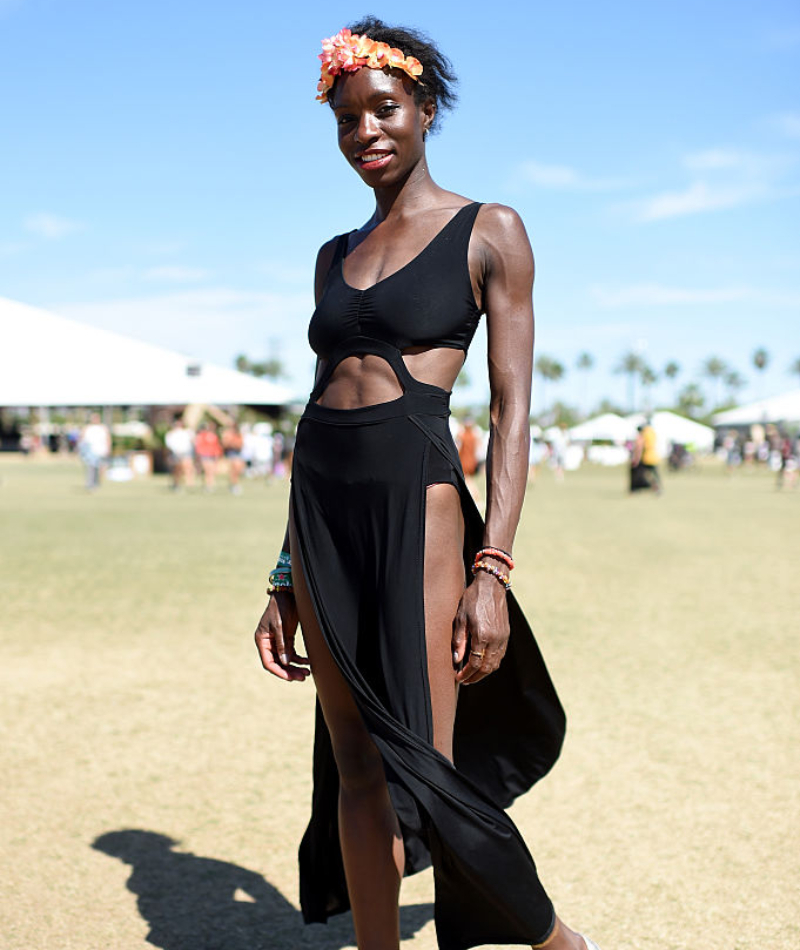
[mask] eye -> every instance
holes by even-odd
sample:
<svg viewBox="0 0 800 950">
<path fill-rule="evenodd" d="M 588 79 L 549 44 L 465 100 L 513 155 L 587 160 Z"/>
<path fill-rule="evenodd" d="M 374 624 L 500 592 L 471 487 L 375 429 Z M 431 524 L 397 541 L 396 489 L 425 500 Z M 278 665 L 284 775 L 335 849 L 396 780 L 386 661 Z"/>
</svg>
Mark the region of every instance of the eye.
<svg viewBox="0 0 800 950">
<path fill-rule="evenodd" d="M 350 123 L 355 121 L 355 116 L 348 114 L 341 114 L 336 118 L 337 125 L 342 126 Z"/>
<path fill-rule="evenodd" d="M 389 115 L 398 109 L 398 105 L 395 103 L 388 103 L 379 107 L 377 111 L 377 115 Z"/>
</svg>

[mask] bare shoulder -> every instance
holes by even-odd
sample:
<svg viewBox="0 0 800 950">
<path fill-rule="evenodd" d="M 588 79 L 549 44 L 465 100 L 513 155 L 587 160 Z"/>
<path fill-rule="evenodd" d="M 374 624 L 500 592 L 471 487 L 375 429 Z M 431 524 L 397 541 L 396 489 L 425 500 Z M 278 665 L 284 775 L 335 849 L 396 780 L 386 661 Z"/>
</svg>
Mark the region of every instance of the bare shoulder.
<svg viewBox="0 0 800 950">
<path fill-rule="evenodd" d="M 510 268 L 514 271 L 529 272 L 532 279 L 534 265 L 532 249 L 524 224 L 519 214 L 511 207 L 496 203 L 482 204 L 475 222 L 475 234 L 485 276 L 504 271 Z"/>
<path fill-rule="evenodd" d="M 521 242 L 529 246 L 529 241 L 525 227 L 519 214 L 511 207 L 496 203 L 488 203 L 481 206 L 475 224 L 476 231 L 481 238 L 495 245 L 519 244 Z"/>
</svg>

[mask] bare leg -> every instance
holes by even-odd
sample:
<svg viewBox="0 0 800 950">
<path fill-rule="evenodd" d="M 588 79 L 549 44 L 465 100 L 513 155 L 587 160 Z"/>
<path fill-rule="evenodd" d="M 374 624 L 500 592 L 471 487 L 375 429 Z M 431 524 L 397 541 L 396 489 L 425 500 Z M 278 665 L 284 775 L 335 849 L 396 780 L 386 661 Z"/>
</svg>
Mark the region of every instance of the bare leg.
<svg viewBox="0 0 800 950">
<path fill-rule="evenodd" d="M 389 795 L 381 757 L 366 729 L 348 686 L 331 655 L 318 626 L 305 582 L 296 559 L 292 571 L 297 606 L 305 643 L 321 705 L 330 734 L 340 778 L 339 825 L 342 854 L 359 950 L 399 950 L 399 891 L 404 865 L 404 850 L 398 822 Z M 290 548 L 297 550 L 296 538 L 291 525 Z"/>
<path fill-rule="evenodd" d="M 435 747 L 452 761 L 452 746 L 457 694 L 452 656 L 452 625 L 464 587 L 464 572 L 462 556 L 464 525 L 458 493 L 452 485 L 438 484 L 427 488 L 425 579 L 425 615 L 428 664 Z M 557 918 L 552 934 L 543 946 L 550 950 L 585 950 L 584 940 Z"/>
</svg>

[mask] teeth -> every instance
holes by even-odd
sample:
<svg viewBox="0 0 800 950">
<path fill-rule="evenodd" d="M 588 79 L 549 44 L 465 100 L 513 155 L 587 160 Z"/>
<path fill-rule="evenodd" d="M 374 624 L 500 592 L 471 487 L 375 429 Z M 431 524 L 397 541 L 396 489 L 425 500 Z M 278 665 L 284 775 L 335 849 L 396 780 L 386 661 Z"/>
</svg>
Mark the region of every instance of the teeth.
<svg viewBox="0 0 800 950">
<path fill-rule="evenodd" d="M 364 163 L 368 163 L 376 161 L 386 157 L 386 153 L 372 153 L 374 154 L 362 155 L 360 159 Z"/>
</svg>

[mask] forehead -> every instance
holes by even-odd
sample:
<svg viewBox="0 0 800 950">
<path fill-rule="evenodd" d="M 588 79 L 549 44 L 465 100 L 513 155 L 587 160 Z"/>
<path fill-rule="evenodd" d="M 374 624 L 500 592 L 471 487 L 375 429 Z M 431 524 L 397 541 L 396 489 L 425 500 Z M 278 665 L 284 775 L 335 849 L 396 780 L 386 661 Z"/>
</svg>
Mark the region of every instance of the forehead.
<svg viewBox="0 0 800 950">
<path fill-rule="evenodd" d="M 337 78 L 331 99 L 334 109 L 360 102 L 365 102 L 387 96 L 398 98 L 413 99 L 414 81 L 401 72 L 394 70 L 373 69 L 368 67 L 362 67 L 353 73 L 343 73 Z"/>
</svg>

